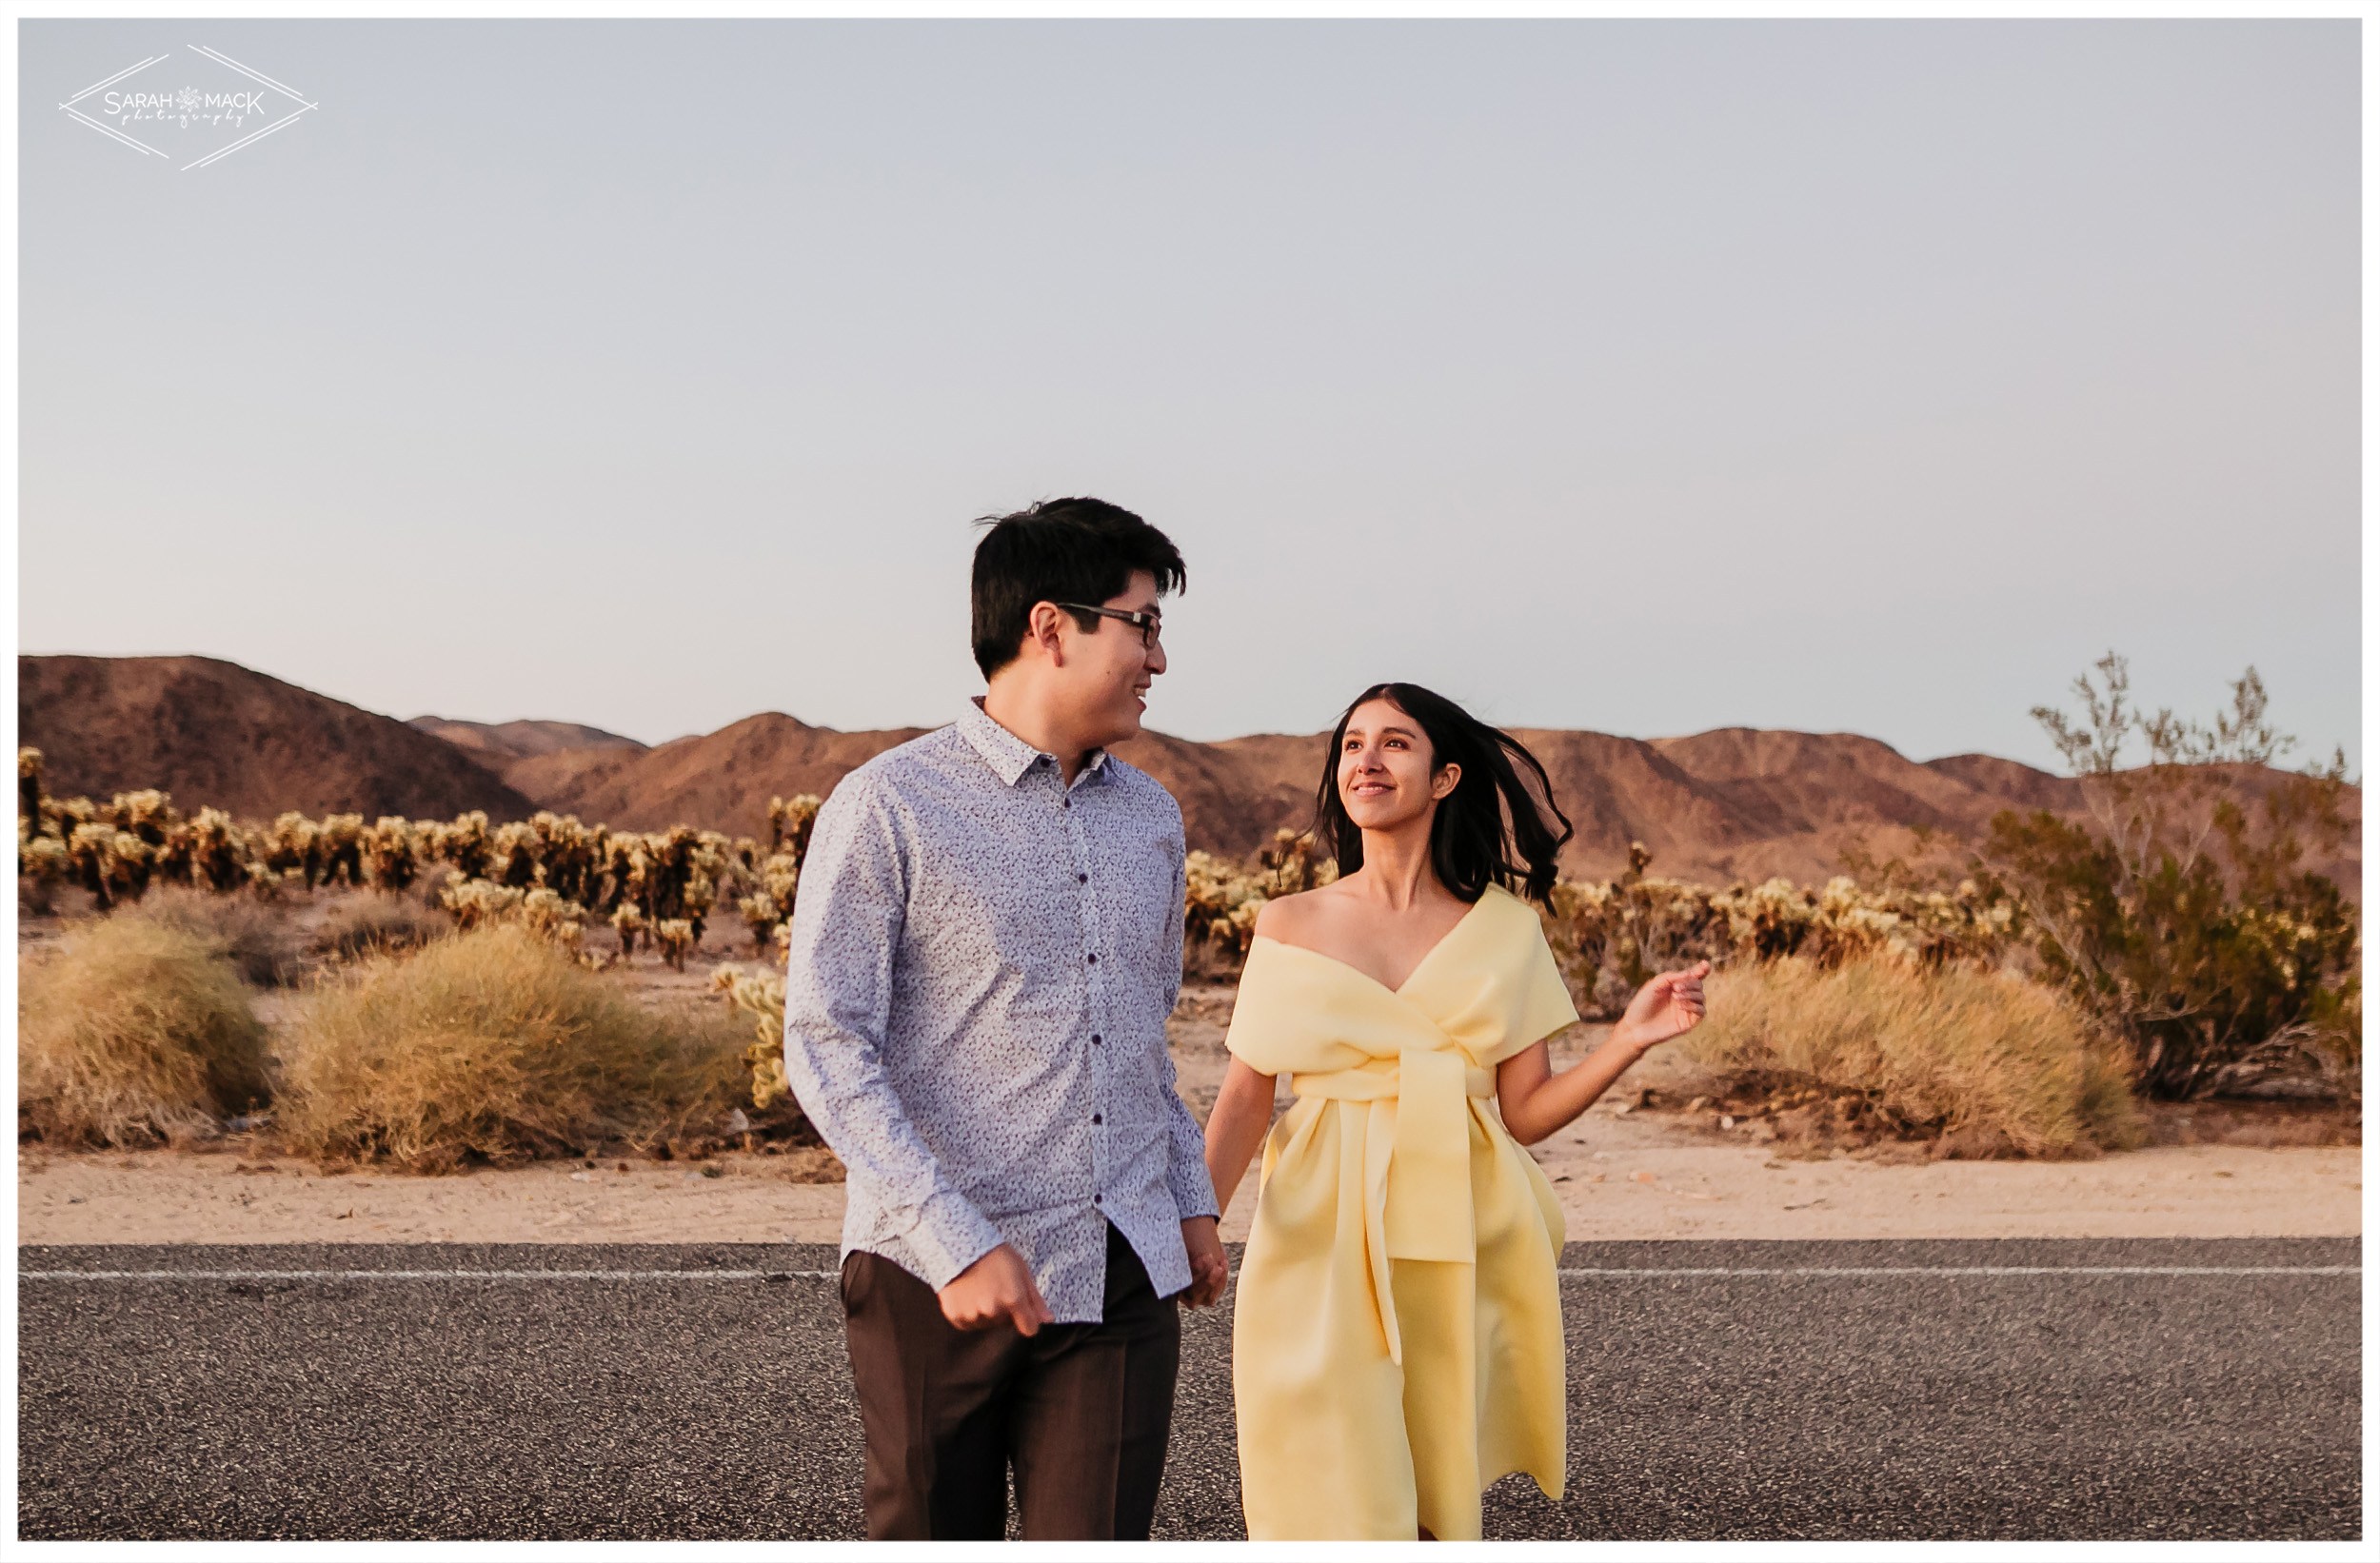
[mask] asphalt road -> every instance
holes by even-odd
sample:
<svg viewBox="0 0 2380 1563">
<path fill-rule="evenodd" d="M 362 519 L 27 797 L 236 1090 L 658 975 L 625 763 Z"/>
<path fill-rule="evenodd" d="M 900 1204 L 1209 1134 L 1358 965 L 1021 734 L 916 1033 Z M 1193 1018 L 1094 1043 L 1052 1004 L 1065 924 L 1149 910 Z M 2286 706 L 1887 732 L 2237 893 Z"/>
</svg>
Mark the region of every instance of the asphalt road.
<svg viewBox="0 0 2380 1563">
<path fill-rule="evenodd" d="M 833 1283 L 834 1252 L 811 1246 L 274 1246 L 20 1248 L 19 1509 L 22 1538 L 812 1538 L 860 1535 L 858 1429 Z M 1572 1244 L 1565 1256 L 1571 1381 L 1568 1491 L 1558 1506 L 1515 1477 L 1488 1494 L 1491 1538 L 2354 1538 L 2360 1530 L 2359 1245 L 2354 1239 L 2199 1241 L 1788 1242 Z M 1225 1314 L 1185 1315 L 1183 1372 L 1158 1532 L 1167 1537 L 1240 1537 Z"/>
</svg>

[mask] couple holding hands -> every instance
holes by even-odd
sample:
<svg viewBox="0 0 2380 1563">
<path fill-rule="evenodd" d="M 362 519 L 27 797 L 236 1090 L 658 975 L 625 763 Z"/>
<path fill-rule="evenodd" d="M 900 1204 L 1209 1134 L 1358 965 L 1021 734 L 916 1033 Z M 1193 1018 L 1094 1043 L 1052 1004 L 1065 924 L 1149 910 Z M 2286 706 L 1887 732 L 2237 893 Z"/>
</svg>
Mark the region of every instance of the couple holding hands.
<svg viewBox="0 0 2380 1563">
<path fill-rule="evenodd" d="M 1103 501 L 1063 498 L 992 522 L 972 563 L 972 646 L 989 687 L 949 725 L 881 754 L 844 778 L 818 814 L 791 923 L 784 1063 L 798 1100 L 848 1172 L 842 1291 L 864 1440 L 864 1512 L 871 1539 L 998 1538 L 1006 1533 L 1011 1471 L 1021 1533 L 1031 1539 L 1146 1538 L 1162 1472 L 1179 1358 L 1179 1306 L 1220 1302 L 1230 1277 L 1217 1220 L 1261 1148 L 1259 1198 L 1236 1289 L 1232 1355 L 1244 1516 L 1252 1539 L 1478 1538 L 1483 1488 L 1517 1471 L 1558 1499 L 1564 1473 L 1564 1343 L 1556 1279 L 1564 1221 L 1547 1179 L 1522 1148 L 1574 1120 L 1645 1051 L 1699 1022 L 1706 964 L 1649 980 L 1603 1046 L 1567 1071 L 1551 1069 L 1546 1039 L 1578 1019 L 1537 918 L 1569 831 L 1541 767 L 1520 743 L 1418 685 L 1376 684 L 1341 715 L 1323 761 L 1315 836 L 1341 870 L 1334 883 L 1262 906 L 1227 1035 L 1229 1070 L 1203 1131 L 1178 1093 L 1164 1028 L 1180 989 L 1185 882 L 1181 814 L 1163 786 L 1107 749 L 1138 735 L 1149 683 L 1164 669 L 1160 600 L 1185 584 L 1181 555 L 1157 527 Z M 1274 1122 L 1275 1081 L 1286 1073 L 1296 1102 Z"/>
</svg>

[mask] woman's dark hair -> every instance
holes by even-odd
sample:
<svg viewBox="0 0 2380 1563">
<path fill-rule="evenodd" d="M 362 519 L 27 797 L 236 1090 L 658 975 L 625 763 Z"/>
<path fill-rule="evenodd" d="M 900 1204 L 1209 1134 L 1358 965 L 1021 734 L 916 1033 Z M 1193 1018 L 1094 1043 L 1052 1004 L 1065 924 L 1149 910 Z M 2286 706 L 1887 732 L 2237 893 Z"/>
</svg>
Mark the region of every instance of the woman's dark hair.
<svg viewBox="0 0 2380 1563">
<path fill-rule="evenodd" d="M 1100 605 L 1125 590 L 1135 570 L 1150 572 L 1160 595 L 1183 588 L 1187 578 L 1180 552 L 1163 533 L 1133 513 L 1092 497 L 1050 499 L 1006 516 L 980 518 L 987 528 L 973 557 L 971 593 L 973 655 L 986 680 L 1018 657 L 1034 604 L 1041 601 Z M 1085 632 L 1098 632 L 1107 622 L 1097 615 L 1075 614 Z"/>
<path fill-rule="evenodd" d="M 1362 865 L 1362 833 L 1346 812 L 1336 781 L 1345 732 L 1354 712 L 1366 702 L 1383 698 L 1418 723 L 1432 749 L 1432 774 L 1451 762 L 1462 767 L 1456 788 L 1437 804 L 1430 839 L 1431 863 L 1440 881 L 1461 900 L 1475 902 L 1492 880 L 1542 903 L 1555 884 L 1559 848 L 1573 837 L 1573 825 L 1554 801 L 1547 771 L 1526 747 L 1504 732 L 1475 718 L 1452 701 L 1416 684 L 1391 682 L 1372 685 L 1348 705 L 1333 730 L 1317 798 L 1316 844 L 1336 859 L 1342 875 Z M 1535 795 L 1522 780 L 1522 768 L 1536 779 Z"/>
</svg>

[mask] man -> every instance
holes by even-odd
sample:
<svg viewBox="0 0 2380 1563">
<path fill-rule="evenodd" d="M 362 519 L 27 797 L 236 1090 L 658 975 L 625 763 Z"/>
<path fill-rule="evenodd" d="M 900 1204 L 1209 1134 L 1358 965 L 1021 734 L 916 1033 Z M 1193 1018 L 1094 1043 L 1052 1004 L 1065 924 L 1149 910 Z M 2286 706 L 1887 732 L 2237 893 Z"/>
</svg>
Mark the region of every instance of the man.
<svg viewBox="0 0 2380 1563">
<path fill-rule="evenodd" d="M 843 779 L 818 814 L 790 930 L 784 1066 L 799 1101 L 848 1171 L 842 1296 L 865 1441 L 864 1507 L 871 1539 L 990 1538 L 1004 1535 L 1011 1465 L 1023 1535 L 1036 1539 L 1146 1539 L 1161 1472 L 1179 1355 L 1178 1298 L 1211 1305 L 1227 1279 L 1200 1127 L 1177 1093 L 1164 1028 L 1180 981 L 1184 884 L 1180 811 L 1161 784 L 1105 750 L 1138 734 L 1149 683 L 1164 669 L 1159 599 L 1186 580 L 1179 550 L 1141 518 L 1095 499 L 1058 499 L 997 520 L 980 541 L 972 569 L 973 652 L 989 686 L 952 724 L 880 755 Z"/>
</svg>

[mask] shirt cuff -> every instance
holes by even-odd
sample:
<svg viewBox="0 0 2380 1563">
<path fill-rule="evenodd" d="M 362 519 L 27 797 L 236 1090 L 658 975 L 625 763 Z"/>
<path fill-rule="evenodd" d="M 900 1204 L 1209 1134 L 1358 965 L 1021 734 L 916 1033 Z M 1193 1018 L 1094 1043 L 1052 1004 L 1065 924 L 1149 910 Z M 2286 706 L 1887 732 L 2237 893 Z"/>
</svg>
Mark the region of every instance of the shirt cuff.
<svg viewBox="0 0 2380 1563">
<path fill-rule="evenodd" d="M 931 1194 L 921 1208 L 916 1224 L 903 1236 L 920 1267 L 919 1277 L 939 1292 L 973 1263 L 1004 1241 L 998 1230 L 961 1194 L 943 1188 Z"/>
<path fill-rule="evenodd" d="M 1196 1174 L 1169 1173 L 1169 1190 L 1177 1208 L 1179 1219 L 1185 1220 L 1200 1217 L 1211 1217 L 1220 1220 L 1220 1213 L 1211 1182 L 1201 1161 Z"/>
</svg>

